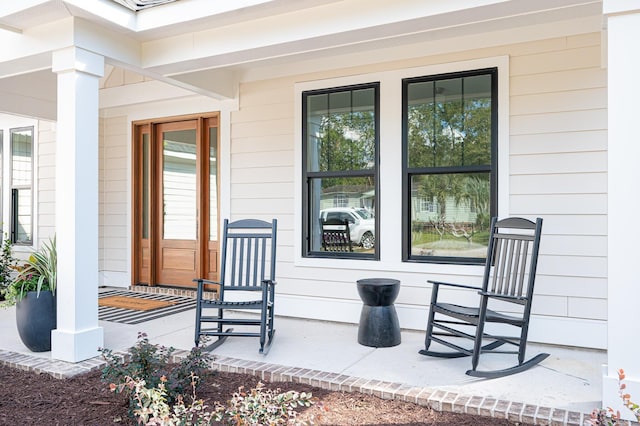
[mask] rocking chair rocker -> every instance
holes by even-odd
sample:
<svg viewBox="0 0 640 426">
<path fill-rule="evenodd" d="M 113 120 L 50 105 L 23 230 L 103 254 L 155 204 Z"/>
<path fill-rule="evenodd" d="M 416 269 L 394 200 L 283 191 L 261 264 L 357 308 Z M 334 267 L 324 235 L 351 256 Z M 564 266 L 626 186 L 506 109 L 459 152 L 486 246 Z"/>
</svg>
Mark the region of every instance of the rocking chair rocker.
<svg viewBox="0 0 640 426">
<path fill-rule="evenodd" d="M 447 358 L 472 356 L 472 368 L 465 373 L 473 377 L 492 378 L 500 377 L 524 371 L 546 359 L 550 354 L 541 353 L 525 361 L 525 355 L 542 224 L 542 219 L 538 218 L 535 223 L 524 218 L 508 218 L 501 220 L 493 218 L 491 222 L 491 229 L 482 287 L 431 281 L 433 285 L 424 349 L 418 352 L 423 355 Z M 444 303 L 438 299 L 440 286 L 478 290 L 480 301 L 478 307 Z M 518 354 L 518 364 L 506 369 L 485 371 L 477 370 L 481 353 Z M 489 334 L 485 328 L 486 323 L 499 324 L 500 330 L 509 326 L 515 327 L 520 330 L 519 335 L 513 336 Z M 432 342 L 437 342 L 453 350 L 448 352 L 433 351 L 429 349 Z M 506 344 L 517 346 L 518 351 L 495 350 L 499 347 Z M 471 348 L 461 346 L 460 339 L 468 339 L 474 342 Z M 501 302 L 500 312 L 488 308 L 489 303 Z"/>
<path fill-rule="evenodd" d="M 276 238 L 277 222 L 274 218 L 271 223 L 253 219 L 239 220 L 231 223 L 225 218 L 223 230 L 220 275 L 219 282 L 197 279 L 197 296 L 195 334 L 195 345 L 199 345 L 201 336 L 218 336 L 217 340 L 207 346 L 207 350 L 213 350 L 223 343 L 229 336 L 260 337 L 260 353 L 266 354 L 270 348 L 274 334 L 274 298 L 276 251 Z M 259 318 L 247 316 L 239 318 L 237 314 L 229 318 L 224 316 L 224 310 L 234 310 L 242 312 L 246 310 L 254 310 L 259 312 Z M 203 298 L 205 285 L 217 285 L 219 289 L 217 300 Z M 249 326 L 258 326 L 258 331 L 236 331 L 232 328 L 222 329 L 226 325 Z M 205 309 L 217 309 L 217 315 L 206 314 Z M 261 296 L 249 298 L 250 292 L 258 292 Z M 215 324 L 214 328 L 202 328 L 207 323 Z M 232 292 L 239 297 L 230 297 Z"/>
</svg>

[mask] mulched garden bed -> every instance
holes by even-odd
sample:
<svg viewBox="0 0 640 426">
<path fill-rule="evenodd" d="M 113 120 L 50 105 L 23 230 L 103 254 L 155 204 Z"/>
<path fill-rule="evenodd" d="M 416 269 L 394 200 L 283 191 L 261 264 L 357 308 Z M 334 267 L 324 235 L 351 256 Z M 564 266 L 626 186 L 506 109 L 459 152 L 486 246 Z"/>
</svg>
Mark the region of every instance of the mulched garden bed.
<svg viewBox="0 0 640 426">
<path fill-rule="evenodd" d="M 117 395 L 109 391 L 109 386 L 100 380 L 100 372 L 96 371 L 64 380 L 56 379 L 46 374 L 38 374 L 0 365 L 0 425 L 136 425 L 127 415 L 127 400 L 121 395 Z M 334 425 L 444 425 L 505 426 L 518 424 L 501 419 L 435 411 L 429 408 L 406 402 L 381 399 L 371 395 L 329 391 L 298 383 L 266 383 L 268 388 L 279 388 L 283 391 L 312 392 L 316 400 L 315 405 L 299 413 L 298 420 L 314 419 L 313 424 Z M 216 401 L 226 402 L 242 385 L 247 390 L 256 386 L 258 377 L 244 374 L 214 372 L 204 378 L 197 395 L 210 406 Z"/>
</svg>

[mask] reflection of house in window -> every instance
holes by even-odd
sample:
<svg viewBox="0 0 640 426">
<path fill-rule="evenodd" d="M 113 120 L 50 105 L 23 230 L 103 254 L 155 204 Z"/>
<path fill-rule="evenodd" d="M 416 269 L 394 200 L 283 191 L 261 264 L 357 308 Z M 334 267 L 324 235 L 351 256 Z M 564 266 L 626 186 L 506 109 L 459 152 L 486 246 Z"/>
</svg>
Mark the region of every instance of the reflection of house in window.
<svg viewBox="0 0 640 426">
<path fill-rule="evenodd" d="M 477 208 L 467 200 L 457 200 L 453 197 L 447 197 L 442 205 L 434 198 L 417 196 L 415 190 L 412 196 L 412 205 L 415 210 L 413 214 L 415 221 L 428 223 L 433 221 L 447 223 L 475 223 L 477 216 Z"/>
<path fill-rule="evenodd" d="M 373 207 L 375 199 L 373 190 L 371 190 L 369 186 L 357 185 L 336 185 L 323 190 L 320 201 L 320 209 L 337 207 L 364 208 L 373 211 Z"/>
<path fill-rule="evenodd" d="M 197 228 L 196 187 L 196 152 L 195 129 L 164 132 L 163 167 L 163 190 L 164 210 L 163 239 L 196 239 Z"/>
<path fill-rule="evenodd" d="M 419 211 L 424 212 L 436 212 L 436 203 L 431 200 L 423 197 L 419 199 Z"/>
</svg>

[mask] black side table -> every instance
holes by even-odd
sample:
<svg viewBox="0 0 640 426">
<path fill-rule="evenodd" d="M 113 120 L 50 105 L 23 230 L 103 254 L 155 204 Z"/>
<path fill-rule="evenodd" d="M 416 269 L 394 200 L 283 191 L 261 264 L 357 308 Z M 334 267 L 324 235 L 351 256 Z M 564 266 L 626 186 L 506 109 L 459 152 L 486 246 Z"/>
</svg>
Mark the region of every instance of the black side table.
<svg viewBox="0 0 640 426">
<path fill-rule="evenodd" d="M 379 278 L 368 278 L 356 281 L 358 292 L 364 304 L 361 313 L 358 334 L 358 342 L 363 345 L 374 347 L 389 347 L 398 345 L 401 341 L 399 322 L 395 308 L 393 304 L 398 295 L 400 287 L 400 281 L 395 279 Z"/>
</svg>

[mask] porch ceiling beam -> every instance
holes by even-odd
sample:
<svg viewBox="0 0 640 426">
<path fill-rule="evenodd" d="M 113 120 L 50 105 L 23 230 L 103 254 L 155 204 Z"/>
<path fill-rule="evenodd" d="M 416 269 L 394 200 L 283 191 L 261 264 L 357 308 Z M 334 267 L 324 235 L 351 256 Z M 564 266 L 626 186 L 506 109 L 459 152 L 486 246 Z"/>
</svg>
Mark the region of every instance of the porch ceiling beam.
<svg viewBox="0 0 640 426">
<path fill-rule="evenodd" d="M 51 68 L 51 55 L 48 51 L 47 53 L 40 53 L 33 55 L 20 58 L 12 61 L 4 62 L 0 68 L 0 80 L 9 77 L 17 76 Z"/>
<path fill-rule="evenodd" d="M 0 27 L 18 31 L 72 16 L 84 18 L 116 31 L 131 33 L 140 41 L 182 33 L 186 22 L 192 30 L 209 28 L 213 25 L 224 25 L 303 9 L 342 0 L 244 0 L 223 1 L 199 0 L 182 1 L 177 4 L 169 3 L 138 11 L 131 10 L 110 0 L 22 0 L 0 2 Z M 210 23 L 215 19 L 215 24 Z"/>
<path fill-rule="evenodd" d="M 124 34 L 117 33 L 81 18 L 67 18 L 52 23 L 29 29 L 22 34 L 12 33 L 0 34 L 0 42 L 7 47 L 0 51 L 0 79 L 27 74 L 51 68 L 51 52 L 74 46 L 102 55 L 110 63 L 191 92 L 216 99 L 227 99 L 235 94 L 236 86 L 228 86 L 234 79 L 231 71 L 221 72 L 217 81 L 206 80 L 195 75 L 175 79 L 152 70 L 148 70 L 141 66 L 141 53 L 140 42 Z"/>
<path fill-rule="evenodd" d="M 421 35 L 426 39 L 436 37 L 439 31 L 457 29 L 461 35 L 472 34 L 484 25 L 492 29 L 509 26 L 510 19 L 528 17 L 530 23 L 556 21 L 583 15 L 601 13 L 601 2 L 597 0 L 540 0 L 535 2 L 519 0 L 497 1 L 493 0 L 436 2 L 420 0 L 399 0 L 392 2 L 386 1 L 357 0 L 348 2 L 331 3 L 289 13 L 276 15 L 155 40 L 142 43 L 142 67 L 166 75 L 173 75 L 188 72 L 193 68 L 202 69 L 223 67 L 354 45 L 354 52 L 361 43 L 396 39 Z"/>
<path fill-rule="evenodd" d="M 0 23 L 0 30 L 10 31 L 16 33 L 20 33 L 23 31 L 19 29 L 5 24 Z"/>
<path fill-rule="evenodd" d="M 32 20 L 25 15 L 27 11 L 44 9 L 56 16 L 68 16 L 54 22 L 22 28 L 22 33 L 0 30 L 0 43 L 5 47 L 0 52 L 0 78 L 43 69 L 43 64 L 30 64 L 27 58 L 35 58 L 66 47 L 76 46 L 103 56 L 107 62 L 192 92 L 217 99 L 231 99 L 237 91 L 238 72 L 246 72 L 237 65 L 298 60 L 309 54 L 319 57 L 329 54 L 361 54 L 368 49 L 384 48 L 403 43 L 414 43 L 440 40 L 447 37 L 462 37 L 489 31 L 499 31 L 517 25 L 556 22 L 570 18 L 601 15 L 602 0 L 452 0 L 447 2 L 418 0 L 354 0 L 347 2 L 331 0 L 298 0 L 294 6 L 283 0 L 241 0 L 228 10 L 217 10 L 197 19 L 192 13 L 203 8 L 203 0 L 193 0 L 187 3 L 196 7 L 184 9 L 189 13 L 160 22 L 156 27 L 140 31 L 139 24 L 147 17 L 182 4 L 177 2 L 139 12 L 138 23 L 131 23 L 132 12 L 112 2 L 104 0 L 25 0 L 30 7 L 13 11 L 0 6 L 0 23 L 10 25 L 15 22 L 4 17 L 22 16 L 25 22 Z M 174 36 L 178 21 L 193 28 L 192 32 Z M 98 16 L 89 6 L 97 2 L 105 9 L 104 16 Z M 164 34 L 165 27 L 167 36 L 144 42 L 150 35 Z"/>
<path fill-rule="evenodd" d="M 32 117 L 36 117 L 52 121 L 56 119 L 56 108 L 57 106 L 55 100 L 41 99 L 5 92 L 0 85 L 0 111 L 11 112 L 9 113 Z"/>
<path fill-rule="evenodd" d="M 9 63 L 20 64 L 21 62 L 40 55 L 48 55 L 48 65 L 50 68 L 51 60 L 51 52 L 71 45 L 73 42 L 73 18 L 67 18 L 24 30 L 21 32 L 0 31 L 0 43 L 3 47 L 0 50 L 0 61 L 3 65 L 0 73 L 5 74 L 5 64 Z M 29 72 L 33 69 L 25 69 L 24 72 Z M 28 65 L 26 61 L 22 63 Z"/>
<path fill-rule="evenodd" d="M 102 89 L 100 93 L 99 108 L 115 108 L 130 105 L 162 101 L 193 96 L 194 91 L 183 89 L 175 85 L 167 85 L 166 83 L 156 80 L 151 80 L 138 83 L 124 85 Z"/>
<path fill-rule="evenodd" d="M 105 28 L 97 27 L 90 22 L 83 19 L 76 19 L 75 28 L 75 42 L 76 46 L 104 55 L 108 63 L 133 71 L 137 73 L 188 91 L 216 99 L 226 99 L 235 95 L 235 89 L 215 84 L 205 80 L 194 77 L 181 79 L 172 77 L 143 67 L 141 63 L 141 49 L 140 42 L 125 35 L 116 33 Z M 227 75 L 221 75 L 221 79 L 228 82 L 233 79 Z M 229 70 L 224 74 L 230 74 Z"/>
</svg>

